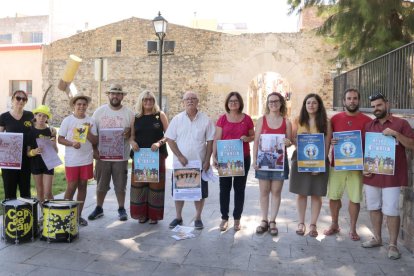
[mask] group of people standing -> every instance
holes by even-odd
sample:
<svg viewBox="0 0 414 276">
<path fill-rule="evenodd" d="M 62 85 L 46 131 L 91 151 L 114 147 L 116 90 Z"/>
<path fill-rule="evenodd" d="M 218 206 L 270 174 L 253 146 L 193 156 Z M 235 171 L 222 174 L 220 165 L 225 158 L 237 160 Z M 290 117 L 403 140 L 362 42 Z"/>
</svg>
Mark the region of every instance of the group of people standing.
<svg viewBox="0 0 414 276">
<path fill-rule="evenodd" d="M 349 238 L 355 241 L 360 240 L 356 227 L 364 183 L 368 210 L 374 230 L 374 238 L 361 244 L 368 248 L 382 245 L 381 226 L 383 215 L 387 216 L 390 239 L 388 256 L 392 259 L 400 258 L 400 254 L 396 245 L 399 229 L 399 186 L 407 186 L 407 164 L 404 148 L 414 148 L 414 132 L 406 121 L 390 114 L 388 100 L 381 94 L 371 96 L 370 100 L 375 120 L 359 112 L 360 93 L 355 89 L 347 89 L 343 95 L 344 111 L 329 119 L 322 100 L 318 94 L 308 94 L 304 99 L 298 117 L 291 122 L 287 117 L 286 99 L 280 93 L 272 92 L 267 97 L 264 115 L 258 119 L 255 126 L 250 116 L 243 112 L 244 104 L 239 92 L 231 92 L 226 97 L 224 105 L 225 112 L 218 119 L 215 126 L 206 114 L 198 109 L 199 99 L 195 92 L 186 92 L 182 100 L 184 111 L 175 116 L 170 123 L 157 104 L 154 94 L 146 90 L 138 95 L 135 113 L 121 103 L 126 93 L 119 84 L 113 84 L 107 92 L 108 103 L 98 108 L 91 117 L 85 114 L 92 98 L 79 93 L 69 101 L 74 112 L 63 120 L 58 133 L 46 125 L 52 116 L 48 107 L 42 106 L 30 112 L 22 110 L 28 98 L 24 91 L 15 91 L 12 96 L 12 110 L 0 115 L 0 131 L 24 133 L 25 137 L 21 171 L 2 169 L 6 198 L 16 198 L 16 190 L 18 185 L 21 197 L 30 197 L 30 173 L 34 174 L 39 200 L 52 199 L 51 187 L 53 171 L 44 170 L 44 164 L 30 165 L 30 160 L 38 157 L 42 150 L 32 141 L 41 136 L 53 140 L 65 146 L 65 168 L 67 183 L 64 199 L 72 199 L 77 189 L 77 201 L 85 202 L 87 181 L 95 176 L 97 181 L 96 206 L 87 219 L 94 220 L 103 216 L 103 204 L 112 179 L 118 205 L 118 214 L 121 221 L 128 220 L 125 205 L 129 156 L 144 147 L 159 152 L 159 182 L 142 182 L 132 173 L 131 180 L 130 212 L 132 217 L 142 223 L 155 224 L 164 217 L 165 171 L 165 161 L 168 155 L 166 143 L 173 153 L 173 162 L 186 166 L 190 160 L 200 161 L 202 171 L 209 172 L 211 156 L 214 166 L 218 166 L 217 140 L 239 139 L 243 141 L 244 164 L 245 176 L 219 177 L 221 222 L 218 229 L 225 231 L 229 228 L 230 197 L 232 186 L 234 191 L 233 229 L 238 232 L 241 228 L 241 218 L 243 210 L 247 177 L 251 163 L 255 170 L 255 177 L 259 180 L 261 220 L 255 231 L 259 234 L 269 231 L 270 235 L 278 235 L 276 220 L 281 202 L 281 193 L 284 181 L 289 179 L 289 191 L 297 195 L 298 226 L 295 234 L 302 235 L 306 233 L 305 215 L 309 196 L 311 213 L 308 235 L 312 237 L 318 236 L 317 223 L 321 208 L 323 196 L 328 196 L 332 220 L 331 226 L 323 232 L 326 236 L 339 233 L 339 214 L 343 194 L 346 189 L 349 199 L 350 229 Z M 395 175 L 364 174 L 360 171 L 335 171 L 333 156 L 329 157 L 330 147 L 338 142 L 332 138 L 332 132 L 360 130 L 363 138 L 366 131 L 394 136 L 397 142 Z M 297 144 L 297 134 L 323 133 L 325 144 L 326 171 L 318 173 L 298 172 L 297 151 L 292 154 L 290 169 L 286 153 L 283 171 L 260 170 L 257 163 L 260 134 L 285 134 L 284 144 L 286 148 Z M 123 160 L 100 160 L 98 145 L 100 130 L 106 128 L 123 128 L 124 156 Z M 201 199 L 194 202 L 196 211 L 194 226 L 198 230 L 204 227 L 201 217 L 205 199 L 208 195 L 208 182 L 201 178 Z M 183 224 L 182 212 L 185 202 L 175 200 L 176 216 L 170 224 L 170 228 Z M 76 142 L 73 138 L 75 130 L 87 126 L 88 130 L 85 143 Z M 79 210 L 81 226 L 89 223 L 81 216 L 83 203 Z M 252 157 L 249 144 L 254 141 Z M 96 160 L 94 173 L 92 159 Z"/>
</svg>

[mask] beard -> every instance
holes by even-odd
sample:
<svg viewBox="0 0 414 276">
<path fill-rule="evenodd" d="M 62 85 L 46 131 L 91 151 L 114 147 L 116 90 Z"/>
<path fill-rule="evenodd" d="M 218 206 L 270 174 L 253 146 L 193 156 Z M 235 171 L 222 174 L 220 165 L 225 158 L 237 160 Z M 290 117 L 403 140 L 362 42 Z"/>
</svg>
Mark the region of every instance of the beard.
<svg viewBox="0 0 414 276">
<path fill-rule="evenodd" d="M 387 110 L 374 110 L 374 115 L 377 119 L 381 119 L 385 117 L 386 117 L 387 113 Z"/>
<path fill-rule="evenodd" d="M 121 105 L 121 101 L 117 99 L 111 99 L 110 101 L 110 105 L 114 107 L 119 107 Z"/>
<path fill-rule="evenodd" d="M 353 113 L 357 112 L 359 109 L 359 105 L 345 105 L 345 108 L 348 112 Z"/>
</svg>

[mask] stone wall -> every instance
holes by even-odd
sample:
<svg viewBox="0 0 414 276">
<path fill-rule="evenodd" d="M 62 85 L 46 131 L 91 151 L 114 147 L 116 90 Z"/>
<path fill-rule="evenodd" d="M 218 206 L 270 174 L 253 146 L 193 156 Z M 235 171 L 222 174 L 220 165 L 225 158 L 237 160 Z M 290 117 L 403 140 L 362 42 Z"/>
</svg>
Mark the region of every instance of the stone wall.
<svg viewBox="0 0 414 276">
<path fill-rule="evenodd" d="M 314 92 L 321 94 L 329 108 L 331 104 L 332 86 L 330 72 L 335 66 L 332 60 L 336 53 L 333 46 L 327 44 L 312 32 L 290 33 L 273 33 L 233 35 L 210 31 L 189 28 L 170 24 L 166 39 L 176 41 L 175 55 L 163 56 L 163 94 L 167 105 L 166 112 L 170 119 L 182 109 L 181 98 L 184 91 L 193 90 L 199 93 L 201 109 L 215 118 L 224 111 L 223 102 L 228 92 L 237 90 L 246 98 L 249 83 L 258 74 L 269 71 L 279 73 L 289 81 L 293 93 L 292 102 L 293 114 L 297 114 L 303 98 L 307 93 Z M 151 21 L 135 18 L 131 18 L 126 20 L 81 33 L 65 39 L 59 40 L 44 48 L 43 66 L 44 90 L 52 84 L 47 100 L 55 116 L 54 123 L 59 124 L 60 120 L 70 112 L 66 95 L 57 89 L 57 85 L 65 66 L 68 56 L 73 53 L 83 59 L 74 81 L 77 88 L 94 99 L 90 107 L 90 113 L 98 106 L 98 84 L 94 79 L 94 58 L 108 58 L 108 80 L 101 83 L 104 91 L 114 82 L 121 83 L 129 93 L 125 100 L 127 106 L 133 106 L 139 92 L 146 88 L 158 94 L 158 56 L 147 56 L 147 40 L 156 40 Z M 122 53 L 115 53 L 115 40 L 122 39 Z M 102 94 L 102 102 L 106 103 L 106 95 Z"/>
</svg>

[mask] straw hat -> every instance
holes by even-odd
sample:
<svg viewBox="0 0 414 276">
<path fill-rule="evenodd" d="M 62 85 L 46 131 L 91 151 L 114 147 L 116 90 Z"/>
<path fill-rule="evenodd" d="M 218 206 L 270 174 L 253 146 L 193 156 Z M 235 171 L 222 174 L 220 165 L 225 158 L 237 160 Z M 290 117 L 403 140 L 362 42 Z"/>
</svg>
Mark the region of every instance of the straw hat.
<svg viewBox="0 0 414 276">
<path fill-rule="evenodd" d="M 119 84 L 111 84 L 110 87 L 109 91 L 106 92 L 109 93 L 121 93 L 125 94 L 129 92 L 127 92 L 122 90 L 122 86 Z"/>
<path fill-rule="evenodd" d="M 39 105 L 37 108 L 32 111 L 32 113 L 36 115 L 38 113 L 42 113 L 48 116 L 48 119 L 52 119 L 52 115 L 50 111 L 50 108 L 48 106 L 44 105 Z"/>
<path fill-rule="evenodd" d="M 91 97 L 85 95 L 81 93 L 79 93 L 77 94 L 70 99 L 70 106 L 74 106 L 74 103 L 79 99 L 83 99 L 87 101 L 87 103 L 88 105 L 91 101 Z"/>
</svg>

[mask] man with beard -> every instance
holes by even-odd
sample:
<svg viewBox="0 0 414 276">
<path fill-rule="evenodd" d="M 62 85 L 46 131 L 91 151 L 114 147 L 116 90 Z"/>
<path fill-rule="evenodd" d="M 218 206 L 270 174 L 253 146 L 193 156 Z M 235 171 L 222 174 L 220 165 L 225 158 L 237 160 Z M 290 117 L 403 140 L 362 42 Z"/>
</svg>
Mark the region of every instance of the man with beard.
<svg viewBox="0 0 414 276">
<path fill-rule="evenodd" d="M 414 131 L 406 120 L 394 116 L 389 113 L 389 104 L 384 95 L 379 93 L 369 97 L 376 119 L 366 125 L 365 132 L 378 132 L 388 136 L 392 136 L 396 139 L 395 160 L 395 168 L 394 175 L 388 175 L 369 173 L 364 173 L 364 183 L 367 208 L 370 212 L 370 218 L 373 229 L 374 237 L 370 240 L 362 243 L 362 247 L 367 248 L 382 246 L 381 228 L 384 214 L 385 215 L 389 234 L 389 239 L 388 258 L 394 260 L 402 257 L 397 247 L 397 242 L 400 225 L 399 206 L 400 192 L 401 186 L 407 186 L 408 182 L 408 168 L 405 148 L 414 149 Z"/>
<path fill-rule="evenodd" d="M 350 227 L 349 236 L 351 240 L 356 241 L 360 240 L 360 238 L 356 231 L 356 225 L 360 209 L 360 203 L 362 200 L 362 171 L 335 171 L 334 166 L 334 159 L 332 155 L 331 161 L 332 159 L 329 175 L 328 190 L 327 195 L 330 200 L 330 209 L 332 220 L 330 228 L 324 231 L 324 234 L 328 236 L 338 233 L 340 231 L 339 222 L 339 212 L 342 205 L 341 199 L 346 189 L 349 200 L 349 204 L 348 209 L 350 217 Z M 345 111 L 337 114 L 332 117 L 331 122 L 333 132 L 351 131 L 360 130 L 361 132 L 361 137 L 364 137 L 364 126 L 373 120 L 359 111 L 359 106 L 360 94 L 358 90 L 354 88 L 346 89 L 343 95 L 343 104 L 345 108 Z M 337 141 L 336 139 L 332 139 L 330 144 L 335 145 Z"/>
<path fill-rule="evenodd" d="M 127 220 L 127 214 L 124 207 L 128 168 L 127 169 L 130 147 L 128 142 L 131 132 L 131 125 L 134 121 L 134 113 L 129 109 L 122 105 L 122 100 L 127 92 L 122 90 L 122 86 L 118 84 L 112 84 L 106 93 L 108 97 L 109 103 L 102 106 L 97 109 L 92 116 L 96 123 L 99 136 L 100 129 L 117 128 L 124 128 L 123 137 L 124 141 L 124 152 L 122 160 L 100 160 L 98 148 L 94 146 L 94 158 L 96 159 L 95 172 L 97 183 L 96 193 L 97 197 L 97 205 L 94 211 L 88 217 L 89 220 L 94 220 L 103 216 L 103 205 L 107 192 L 110 188 L 110 182 L 112 177 L 115 192 L 118 203 L 118 214 L 121 221 Z"/>
</svg>

